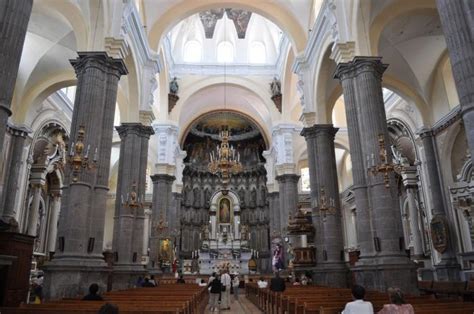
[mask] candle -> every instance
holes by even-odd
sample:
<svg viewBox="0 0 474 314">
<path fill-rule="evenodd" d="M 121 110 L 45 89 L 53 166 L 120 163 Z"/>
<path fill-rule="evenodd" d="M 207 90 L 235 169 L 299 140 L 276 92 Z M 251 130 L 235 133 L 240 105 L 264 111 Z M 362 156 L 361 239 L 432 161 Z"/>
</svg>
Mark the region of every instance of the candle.
<svg viewBox="0 0 474 314">
<path fill-rule="evenodd" d="M 98 157 L 98 148 L 96 147 L 93 159 L 95 161 L 97 161 Z"/>
</svg>

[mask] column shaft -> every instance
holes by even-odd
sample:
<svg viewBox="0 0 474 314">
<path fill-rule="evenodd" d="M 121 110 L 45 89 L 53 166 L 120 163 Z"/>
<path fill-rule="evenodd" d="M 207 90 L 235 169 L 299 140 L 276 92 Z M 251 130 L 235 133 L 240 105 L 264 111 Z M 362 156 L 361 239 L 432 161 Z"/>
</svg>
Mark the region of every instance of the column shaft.
<svg viewBox="0 0 474 314">
<path fill-rule="evenodd" d="M 449 54 L 454 79 L 459 97 L 466 135 L 471 154 L 471 159 L 474 164 L 474 39 L 473 35 L 474 23 L 474 6 L 471 0 L 437 0 L 437 6 Z"/>
<path fill-rule="evenodd" d="M 0 153 L 2 153 L 4 144 L 5 130 L 4 126 L 6 126 L 8 118 L 11 114 L 10 108 L 17 76 L 25 38 L 32 8 L 32 0 L 0 0 L 0 93 Z"/>
<path fill-rule="evenodd" d="M 289 214 L 293 215 L 296 213 L 298 202 L 298 186 L 299 176 L 295 174 L 286 174 L 275 177 L 279 184 L 279 198 L 280 220 L 281 228 L 284 229 L 288 228 Z"/>
<path fill-rule="evenodd" d="M 316 230 L 320 230 L 317 237 L 321 239 L 317 243 L 319 247 L 318 258 L 319 258 L 316 269 L 317 279 L 322 280 L 323 284 L 342 287 L 346 285 L 346 268 L 342 257 L 344 248 L 343 238 L 342 221 L 339 196 L 338 181 L 334 142 L 336 133 L 338 129 L 334 128 L 332 124 L 321 124 L 303 129 L 302 134 L 305 138 L 307 142 L 308 156 L 312 155 L 313 163 L 309 162 L 312 203 L 316 205 L 319 217 L 316 222 Z M 320 202 L 322 190 L 323 190 L 329 206 L 334 206 L 330 212 L 322 212 L 320 208 L 322 204 Z"/>
<path fill-rule="evenodd" d="M 407 193 L 408 205 L 410 221 L 410 227 L 411 231 L 414 250 L 414 257 L 419 258 L 423 256 L 423 250 L 421 236 L 419 229 L 418 209 L 417 208 L 415 196 L 416 194 L 416 187 L 407 187 L 406 191 Z"/>
<path fill-rule="evenodd" d="M 48 246 L 48 250 L 51 254 L 51 252 L 55 252 L 56 248 L 56 243 L 58 223 L 59 216 L 60 212 L 61 200 L 61 193 L 62 192 L 58 191 L 53 193 L 52 198 L 53 196 L 53 203 L 51 207 L 51 215 L 49 227 Z"/>
<path fill-rule="evenodd" d="M 121 139 L 116 199 L 114 229 L 113 250 L 118 258 L 115 262 L 115 268 L 125 270 L 138 270 L 143 268 L 141 261 L 141 257 L 143 245 L 143 234 L 145 217 L 143 205 L 145 192 L 148 145 L 150 135 L 154 134 L 153 128 L 137 123 L 123 123 L 116 128 Z"/>
<path fill-rule="evenodd" d="M 10 126 L 8 126 L 7 129 L 11 136 L 11 142 L 10 147 L 11 147 L 7 163 L 4 190 L 3 194 L 4 198 L 2 220 L 6 222 L 16 221 L 16 213 L 15 202 L 20 182 L 20 175 L 22 163 L 22 159 L 26 136 L 30 133 L 27 129 Z"/>
<path fill-rule="evenodd" d="M 150 242 L 150 262 L 155 268 L 159 267 L 159 255 L 158 249 L 160 236 L 162 236 L 161 232 L 167 232 L 166 230 L 160 231 L 157 227 L 161 223 L 165 223 L 169 228 L 169 216 L 168 218 L 169 209 L 172 205 L 172 184 L 176 177 L 165 174 L 156 174 L 151 176 L 153 183 L 153 188 L 152 211 L 151 217 L 152 221 L 152 226 Z"/>
</svg>

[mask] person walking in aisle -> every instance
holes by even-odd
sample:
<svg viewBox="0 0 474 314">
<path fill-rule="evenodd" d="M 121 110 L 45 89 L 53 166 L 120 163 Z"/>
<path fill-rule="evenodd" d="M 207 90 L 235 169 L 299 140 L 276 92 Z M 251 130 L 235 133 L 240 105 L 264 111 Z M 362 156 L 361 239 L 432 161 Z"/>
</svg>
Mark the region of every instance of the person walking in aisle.
<svg viewBox="0 0 474 314">
<path fill-rule="evenodd" d="M 228 270 L 225 270 L 221 277 L 222 290 L 221 301 L 221 305 L 223 310 L 230 310 L 230 292 L 231 284 L 232 284 L 230 275 L 228 274 Z"/>
<path fill-rule="evenodd" d="M 239 291 L 240 279 L 238 275 L 239 274 L 236 274 L 232 282 L 233 291 L 235 300 L 238 301 Z"/>
</svg>

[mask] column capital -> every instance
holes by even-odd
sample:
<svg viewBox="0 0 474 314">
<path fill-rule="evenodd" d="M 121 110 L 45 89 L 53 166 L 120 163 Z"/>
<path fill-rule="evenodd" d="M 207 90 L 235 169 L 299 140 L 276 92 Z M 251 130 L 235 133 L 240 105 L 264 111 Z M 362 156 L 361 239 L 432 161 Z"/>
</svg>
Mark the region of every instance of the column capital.
<svg viewBox="0 0 474 314">
<path fill-rule="evenodd" d="M 161 181 L 162 183 L 163 181 L 171 183 L 176 179 L 175 176 L 174 176 L 167 174 L 155 174 L 150 176 L 151 179 L 154 184 Z"/>
<path fill-rule="evenodd" d="M 428 137 L 432 137 L 434 134 L 432 129 L 426 127 L 422 127 L 416 132 L 422 140 L 423 139 L 428 138 Z"/>
<path fill-rule="evenodd" d="M 348 62 L 339 63 L 336 68 L 334 75 L 334 78 L 342 80 L 356 76 L 364 72 L 371 72 L 380 79 L 382 78 L 382 75 L 389 65 L 382 63 L 382 57 L 355 56 L 352 61 Z"/>
<path fill-rule="evenodd" d="M 333 140 L 334 140 L 335 136 L 339 129 L 334 127 L 333 124 L 315 124 L 312 126 L 303 128 L 303 129 L 300 134 L 302 136 L 308 139 L 309 138 L 313 138 L 322 135 L 329 137 Z"/>
<path fill-rule="evenodd" d="M 15 125 L 8 123 L 7 126 L 7 132 L 13 136 L 26 138 L 32 131 L 31 129 L 25 126 L 21 125 Z"/>
<path fill-rule="evenodd" d="M 119 76 L 129 74 L 125 64 L 123 60 L 110 57 L 105 51 L 87 51 L 85 52 L 78 52 L 78 58 L 69 60 L 72 66 L 73 66 L 76 72 L 76 75 L 78 75 L 86 69 L 92 67 L 101 70 L 102 72 L 106 72 L 112 70 L 111 74 L 114 74 L 119 77 Z"/>
<path fill-rule="evenodd" d="M 296 174 L 281 174 L 276 177 L 276 180 L 280 182 L 291 182 L 298 183 L 300 176 Z"/>
<path fill-rule="evenodd" d="M 154 134 L 154 129 L 150 126 L 146 126 L 141 123 L 121 123 L 121 125 L 120 126 L 116 126 L 116 129 L 119 135 L 122 140 L 129 135 L 132 134 L 142 137 L 150 138 L 150 136 Z"/>
</svg>

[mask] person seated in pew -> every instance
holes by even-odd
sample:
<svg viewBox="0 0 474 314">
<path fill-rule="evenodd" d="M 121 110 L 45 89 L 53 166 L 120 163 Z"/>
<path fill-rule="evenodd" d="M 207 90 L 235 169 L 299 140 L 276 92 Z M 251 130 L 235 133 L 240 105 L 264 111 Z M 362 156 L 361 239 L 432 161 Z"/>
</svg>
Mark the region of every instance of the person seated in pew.
<svg viewBox="0 0 474 314">
<path fill-rule="evenodd" d="M 93 301 L 103 301 L 103 298 L 98 294 L 99 288 L 98 284 L 94 283 L 90 285 L 89 290 L 89 294 L 85 295 L 82 300 Z"/>
<path fill-rule="evenodd" d="M 377 314 L 414 314 L 414 309 L 412 305 L 405 302 L 403 294 L 399 288 L 389 288 L 388 291 L 389 297 L 391 304 L 385 304 L 383 308 Z"/>
<path fill-rule="evenodd" d="M 294 283 L 293 281 L 293 286 L 300 286 L 301 285 L 300 280 L 298 277 L 296 277 Z"/>
<path fill-rule="evenodd" d="M 367 301 L 363 301 L 365 294 L 365 288 L 359 285 L 354 285 L 352 289 L 352 296 L 354 301 L 347 303 L 341 314 L 373 314 L 374 312 L 372 303 Z"/>
<path fill-rule="evenodd" d="M 201 279 L 201 280 L 198 285 L 201 287 L 207 286 L 207 285 L 204 279 Z"/>
<path fill-rule="evenodd" d="M 271 279 L 270 286 L 270 290 L 274 292 L 284 292 L 286 288 L 284 279 L 280 277 L 279 272 L 275 272 L 275 277 Z"/>
<path fill-rule="evenodd" d="M 177 281 L 178 284 L 182 284 L 186 283 L 184 278 L 183 277 L 182 273 L 179 277 L 179 279 Z"/>
<path fill-rule="evenodd" d="M 119 314 L 119 310 L 118 306 L 114 305 L 115 304 L 106 303 L 99 309 L 98 314 Z"/>
<path fill-rule="evenodd" d="M 154 284 L 150 282 L 150 278 L 146 277 L 144 282 L 142 286 L 143 287 L 155 287 L 155 285 Z"/>
<path fill-rule="evenodd" d="M 156 283 L 154 275 L 151 275 L 150 279 L 150 283 L 152 283 L 156 288 L 157 284 L 158 283 Z"/>
<path fill-rule="evenodd" d="M 261 277 L 260 278 L 258 282 L 257 281 L 258 288 L 267 288 L 268 286 L 268 282 L 263 279 L 265 278 Z"/>
</svg>

